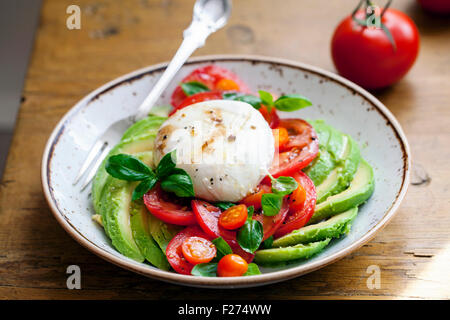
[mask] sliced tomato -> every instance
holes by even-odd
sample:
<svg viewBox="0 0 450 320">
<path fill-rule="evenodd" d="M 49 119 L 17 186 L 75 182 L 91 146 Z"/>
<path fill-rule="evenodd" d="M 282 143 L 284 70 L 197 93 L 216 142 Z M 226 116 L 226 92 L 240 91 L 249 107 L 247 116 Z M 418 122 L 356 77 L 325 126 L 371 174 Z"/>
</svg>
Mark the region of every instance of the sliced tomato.
<svg viewBox="0 0 450 320">
<path fill-rule="evenodd" d="M 266 193 L 271 193 L 271 187 L 269 184 L 265 183 L 261 183 L 258 187 L 256 192 L 249 195 L 239 202 L 244 204 L 248 207 L 253 206 L 255 210 L 257 210 L 261 209 L 261 205 L 262 195 Z"/>
<path fill-rule="evenodd" d="M 209 65 L 207 66 L 198 68 L 193 71 L 181 81 L 184 83 L 194 81 L 200 82 L 207 86 L 211 90 L 217 89 L 226 91 L 231 89 L 243 92 L 249 92 L 249 90 L 245 83 L 238 78 L 234 73 L 224 68 L 220 67 L 216 65 Z M 180 86 L 177 86 L 172 95 L 171 103 L 175 108 L 187 98 Z M 227 81 L 220 81 L 222 80 L 229 80 Z"/>
<path fill-rule="evenodd" d="M 213 238 L 222 237 L 230 246 L 234 253 L 239 255 L 243 258 L 249 263 L 254 259 L 254 255 L 243 250 L 239 245 L 236 239 L 236 231 L 227 230 L 219 226 L 219 219 L 221 212 L 221 210 L 205 201 L 199 200 L 192 200 L 191 205 L 196 218 L 199 225 L 205 233 Z"/>
<path fill-rule="evenodd" d="M 150 212 L 152 214 L 159 219 L 167 223 L 178 225 L 191 225 L 196 223 L 195 216 L 190 207 L 190 203 L 184 199 L 172 196 L 170 194 L 163 191 L 158 184 L 158 185 L 144 195 L 144 204 Z"/>
<path fill-rule="evenodd" d="M 266 216 L 262 213 L 256 214 L 252 218 L 261 222 L 263 226 L 263 241 L 265 240 L 274 234 L 282 224 L 285 220 L 287 216 L 289 211 L 289 207 L 287 199 L 285 199 L 279 213 L 274 216 Z"/>
<path fill-rule="evenodd" d="M 214 100 L 221 100 L 223 96 L 222 97 L 222 92 L 218 91 L 209 91 L 205 92 L 200 92 L 190 96 L 186 98 L 176 107 L 170 112 L 169 116 L 176 112 L 177 111 L 186 107 L 192 104 L 205 101 Z"/>
<path fill-rule="evenodd" d="M 275 108 L 273 106 L 270 111 L 269 113 L 267 106 L 263 105 L 262 104 L 259 110 L 259 111 L 272 129 L 277 128 L 279 125 L 280 119 Z"/>
<path fill-rule="evenodd" d="M 194 237 L 198 237 L 203 238 L 207 240 L 213 240 L 197 226 L 191 226 L 182 230 L 178 233 L 172 239 L 169 243 L 166 249 L 166 255 L 169 263 L 174 270 L 179 273 L 182 274 L 190 275 L 194 264 L 187 261 L 183 254 L 182 247 L 183 243 L 189 238 Z"/>
<path fill-rule="evenodd" d="M 314 212 L 316 201 L 316 192 L 314 184 L 310 178 L 306 174 L 301 171 L 299 171 L 291 176 L 302 186 L 306 193 L 306 196 L 303 205 L 299 206 L 298 204 L 289 208 L 289 211 L 287 216 L 279 228 L 275 232 L 274 237 L 278 238 L 279 237 L 289 233 L 302 227 L 309 221 L 312 216 Z M 289 196 L 288 197 L 288 201 L 290 201 Z"/>
<path fill-rule="evenodd" d="M 289 136 L 289 141 L 285 143 L 282 150 L 275 154 L 275 159 L 269 171 L 274 177 L 285 176 L 289 176 L 305 167 L 317 156 L 319 149 L 319 144 L 317 135 L 313 127 L 305 121 L 300 119 L 281 119 L 279 122 L 279 126 L 287 129 Z M 265 181 L 269 181 L 267 177 Z"/>
</svg>

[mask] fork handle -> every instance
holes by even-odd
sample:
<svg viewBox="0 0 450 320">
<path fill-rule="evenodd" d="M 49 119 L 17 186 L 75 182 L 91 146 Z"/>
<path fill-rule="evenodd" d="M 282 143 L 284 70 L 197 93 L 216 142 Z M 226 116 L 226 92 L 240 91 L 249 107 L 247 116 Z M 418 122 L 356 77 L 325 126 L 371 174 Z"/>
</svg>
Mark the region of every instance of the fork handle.
<svg viewBox="0 0 450 320">
<path fill-rule="evenodd" d="M 140 106 L 134 117 L 134 121 L 137 121 L 147 117 L 149 112 L 178 71 L 196 49 L 202 47 L 205 43 L 206 38 L 216 30 L 213 27 L 198 18 L 194 17 L 194 18 L 190 25 L 183 33 L 183 41 L 173 58 L 149 94 Z"/>
</svg>

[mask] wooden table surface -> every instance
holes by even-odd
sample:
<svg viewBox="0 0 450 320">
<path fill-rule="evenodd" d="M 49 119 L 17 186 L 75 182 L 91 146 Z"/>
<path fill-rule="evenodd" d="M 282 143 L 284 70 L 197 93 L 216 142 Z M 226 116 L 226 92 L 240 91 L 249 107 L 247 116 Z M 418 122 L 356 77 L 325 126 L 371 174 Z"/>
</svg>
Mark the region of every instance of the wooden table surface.
<svg viewBox="0 0 450 320">
<path fill-rule="evenodd" d="M 412 17 L 420 30 L 421 48 L 419 58 L 410 73 L 398 84 L 375 94 L 398 118 L 409 140 L 413 158 L 413 182 L 399 211 L 387 227 L 365 246 L 338 262 L 300 278 L 255 289 L 239 289 L 239 295 L 232 291 L 186 288 L 149 279 L 110 264 L 86 250 L 66 234 L 53 217 L 43 196 L 40 180 L 40 164 L 44 146 L 53 128 L 64 114 L 81 98 L 97 87 L 123 74 L 142 67 L 170 59 L 180 43 L 181 33 L 191 19 L 193 0 L 129 0 L 125 1 L 101 0 L 45 0 L 43 5 L 15 132 L 0 190 L 0 299 L 99 299 L 158 298 L 162 299 L 227 298 L 285 299 L 326 298 L 450 298 L 450 74 L 450 19 L 436 18 L 423 13 L 415 1 L 397 0 L 393 5 Z M 281 57 L 312 64 L 334 72 L 329 52 L 329 44 L 334 27 L 355 6 L 356 0 L 282 0 L 235 0 L 233 14 L 227 27 L 211 37 L 205 47 L 197 51 L 196 55 L 227 53 L 242 53 Z M 82 290 L 68 290 L 66 286 L 66 267 L 73 264 L 80 265 L 82 274 Z M 81 7 L 81 30 L 67 30 L 66 25 L 66 7 L 74 3 Z M 368 289 L 368 266 L 379 266 L 381 273 L 381 288 Z"/>
</svg>

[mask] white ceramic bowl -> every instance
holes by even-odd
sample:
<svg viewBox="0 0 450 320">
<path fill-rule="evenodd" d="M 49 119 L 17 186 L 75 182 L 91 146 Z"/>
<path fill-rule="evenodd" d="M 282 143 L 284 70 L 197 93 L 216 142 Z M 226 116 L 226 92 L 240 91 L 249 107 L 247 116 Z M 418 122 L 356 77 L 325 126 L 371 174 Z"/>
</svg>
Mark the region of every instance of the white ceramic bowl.
<svg viewBox="0 0 450 320">
<path fill-rule="evenodd" d="M 197 67 L 213 63 L 234 71 L 255 91 L 262 89 L 278 94 L 287 93 L 299 93 L 305 95 L 313 102 L 313 106 L 296 112 L 284 114 L 282 116 L 325 120 L 332 125 L 355 138 L 360 144 L 363 157 L 373 166 L 376 179 L 375 191 L 369 202 L 362 206 L 349 234 L 345 237 L 334 241 L 322 252 L 312 258 L 288 267 L 274 269 L 262 268 L 263 275 L 231 278 L 214 278 L 187 276 L 156 269 L 148 264 L 135 262 L 116 251 L 102 229 L 91 218 L 93 211 L 89 191 L 82 192 L 71 184 L 95 139 L 113 122 L 134 113 L 164 69 L 166 64 L 151 66 L 123 76 L 105 85 L 86 96 L 69 111 L 54 130 L 49 139 L 43 155 L 42 168 L 42 182 L 45 195 L 54 216 L 66 231 L 81 244 L 99 256 L 117 265 L 152 278 L 185 285 L 220 288 L 257 286 L 289 279 L 313 271 L 338 260 L 357 249 L 372 238 L 393 216 L 405 194 L 409 181 L 410 158 L 407 140 L 398 122 L 383 104 L 362 88 L 332 73 L 307 65 L 279 59 L 253 56 L 208 56 L 191 59 L 182 69 L 160 100 L 160 104 L 168 104 L 171 92 L 184 76 Z"/>
</svg>

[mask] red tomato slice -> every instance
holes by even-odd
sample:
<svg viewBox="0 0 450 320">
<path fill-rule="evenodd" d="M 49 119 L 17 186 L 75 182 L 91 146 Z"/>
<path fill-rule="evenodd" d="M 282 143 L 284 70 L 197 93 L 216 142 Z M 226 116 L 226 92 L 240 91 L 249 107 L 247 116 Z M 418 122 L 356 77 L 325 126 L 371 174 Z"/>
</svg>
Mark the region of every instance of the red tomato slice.
<svg viewBox="0 0 450 320">
<path fill-rule="evenodd" d="M 185 240 L 191 237 L 200 237 L 209 240 L 213 240 L 209 236 L 202 231 L 198 226 L 191 226 L 182 230 L 178 233 L 175 236 L 169 243 L 166 249 L 166 255 L 169 263 L 176 272 L 183 274 L 190 275 L 194 265 L 187 261 L 184 256 L 182 250 L 182 246 Z"/>
<path fill-rule="evenodd" d="M 167 193 L 162 190 L 159 185 L 159 184 L 143 196 L 144 203 L 151 214 L 152 214 L 159 219 L 167 223 L 178 225 L 191 225 L 196 223 L 195 217 L 188 203 L 183 203 L 184 198 L 172 197 Z"/>
<path fill-rule="evenodd" d="M 232 249 L 234 253 L 239 255 L 242 257 L 249 263 L 254 259 L 254 255 L 243 250 L 239 245 L 236 239 L 236 231 L 227 230 L 219 226 L 219 218 L 221 213 L 220 209 L 212 205 L 207 202 L 200 200 L 192 200 L 191 205 L 196 218 L 199 225 L 205 233 L 214 238 L 221 237 L 229 244 Z"/>
<path fill-rule="evenodd" d="M 248 207 L 253 206 L 255 210 L 257 210 L 261 209 L 261 205 L 262 195 L 266 193 L 271 193 L 271 187 L 270 185 L 265 183 L 261 183 L 258 187 L 258 188 L 256 192 L 249 195 L 239 202 L 244 204 Z"/>
<path fill-rule="evenodd" d="M 176 107 L 169 113 L 169 116 L 175 113 L 175 112 L 192 104 L 205 101 L 214 100 L 219 100 L 223 99 L 222 92 L 218 91 L 208 91 L 206 92 L 200 92 L 190 96 L 186 98 Z"/>
<path fill-rule="evenodd" d="M 289 176 L 305 167 L 317 156 L 319 149 L 319 144 L 317 135 L 313 127 L 305 121 L 300 119 L 281 119 L 278 126 L 286 128 L 289 134 L 289 140 L 283 148 L 284 150 L 275 154 L 275 159 L 269 171 L 274 177 L 285 176 Z M 267 177 L 265 181 L 269 181 Z"/>
<path fill-rule="evenodd" d="M 257 220 L 261 222 L 263 226 L 263 241 L 265 240 L 274 234 L 282 224 L 285 220 L 289 211 L 289 207 L 288 202 L 286 199 L 283 201 L 283 205 L 278 214 L 274 216 L 266 216 L 261 213 L 253 215 L 253 219 Z"/>
<path fill-rule="evenodd" d="M 270 112 L 268 112 L 267 107 L 268 106 L 261 105 L 259 111 L 263 116 L 269 125 L 272 129 L 277 128 L 279 125 L 280 119 L 274 107 L 272 107 Z"/>
<path fill-rule="evenodd" d="M 181 81 L 184 83 L 194 81 L 200 82 L 206 85 L 210 90 L 219 89 L 217 86 L 219 84 L 220 80 L 227 79 L 231 80 L 236 83 L 239 88 L 239 91 L 244 92 L 249 92 L 248 87 L 232 72 L 224 68 L 220 67 L 216 65 L 209 65 L 204 67 L 198 68 L 193 71 Z M 172 95 L 171 104 L 176 107 L 187 98 L 180 86 L 177 86 Z"/>
<path fill-rule="evenodd" d="M 310 178 L 306 174 L 301 171 L 299 171 L 291 176 L 305 189 L 306 193 L 306 197 L 304 203 L 300 208 L 296 205 L 297 210 L 293 210 L 290 208 L 287 216 L 284 221 L 279 228 L 275 232 L 273 236 L 277 238 L 284 235 L 289 233 L 294 230 L 298 229 L 304 226 L 309 221 L 312 216 L 314 212 L 316 201 L 316 192 L 314 184 Z"/>
</svg>

